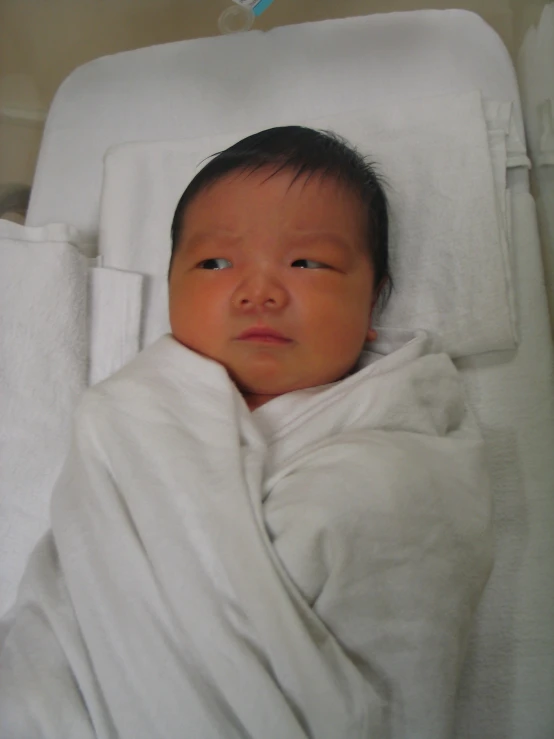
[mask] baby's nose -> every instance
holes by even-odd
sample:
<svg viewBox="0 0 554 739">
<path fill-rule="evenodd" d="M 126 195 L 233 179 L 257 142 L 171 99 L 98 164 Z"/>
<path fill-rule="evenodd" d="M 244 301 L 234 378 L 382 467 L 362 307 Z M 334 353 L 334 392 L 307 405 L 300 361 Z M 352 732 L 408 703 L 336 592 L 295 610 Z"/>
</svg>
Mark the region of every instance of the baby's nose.
<svg viewBox="0 0 554 739">
<path fill-rule="evenodd" d="M 275 310 L 283 308 L 288 303 L 288 293 L 282 282 L 273 275 L 270 275 L 265 272 L 256 272 L 241 282 L 234 294 L 233 299 L 234 305 L 242 310 L 262 309 Z"/>
</svg>

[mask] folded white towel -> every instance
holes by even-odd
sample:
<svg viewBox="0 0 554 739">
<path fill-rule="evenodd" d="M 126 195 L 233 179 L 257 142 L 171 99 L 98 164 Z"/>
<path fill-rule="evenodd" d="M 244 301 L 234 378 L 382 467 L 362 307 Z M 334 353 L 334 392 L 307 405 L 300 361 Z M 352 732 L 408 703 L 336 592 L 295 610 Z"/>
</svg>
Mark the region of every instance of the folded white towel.
<svg viewBox="0 0 554 739">
<path fill-rule="evenodd" d="M 89 344 L 90 350 L 89 373 L 89 384 L 94 385 L 113 374 L 133 358 L 139 351 L 143 275 L 98 267 L 93 267 L 90 272 Z"/>
<path fill-rule="evenodd" d="M 77 231 L 62 224 L 55 224 L 41 228 L 29 228 L 0 219 L 0 614 L 12 604 L 29 554 L 48 524 L 48 510 L 51 491 L 66 454 L 70 422 L 75 402 L 86 386 L 88 353 L 86 324 L 88 259 L 76 249 Z"/>
<path fill-rule="evenodd" d="M 446 350 L 454 357 L 514 347 L 517 341 L 507 240 L 506 210 L 503 206 L 506 186 L 506 132 L 497 138 L 491 153 L 496 163 L 492 163 L 487 126 L 479 91 L 460 95 L 417 100 L 389 105 L 386 110 L 360 111 L 306 121 L 288 121 L 339 132 L 378 162 L 388 181 L 392 213 L 392 268 L 397 289 L 379 323 L 386 327 L 424 328 L 441 336 Z M 145 344 L 150 344 L 168 329 L 166 272 L 169 256 L 169 229 L 176 202 L 202 160 L 251 132 L 247 131 L 221 136 L 175 142 L 130 143 L 114 147 L 106 156 L 100 218 L 100 250 L 106 265 L 148 274 L 144 331 Z M 508 112 L 497 106 L 487 106 L 496 121 Z"/>
</svg>

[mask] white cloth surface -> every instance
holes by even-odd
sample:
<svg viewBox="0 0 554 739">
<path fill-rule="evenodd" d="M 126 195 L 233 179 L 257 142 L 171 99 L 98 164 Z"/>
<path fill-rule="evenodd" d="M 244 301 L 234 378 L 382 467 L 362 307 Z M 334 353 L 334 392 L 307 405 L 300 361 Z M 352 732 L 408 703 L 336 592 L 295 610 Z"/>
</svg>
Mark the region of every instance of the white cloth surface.
<svg viewBox="0 0 554 739">
<path fill-rule="evenodd" d="M 47 527 L 50 494 L 66 455 L 72 414 L 77 400 L 86 387 L 88 350 L 87 341 L 87 283 L 88 261 L 77 249 L 77 231 L 62 224 L 53 224 L 43 228 L 31 228 L 0 219 L 0 613 L 4 613 L 13 601 L 30 552 Z"/>
<path fill-rule="evenodd" d="M 78 411 L 72 449 L 52 500 L 53 531 L 36 550 L 10 622 L 4 622 L 0 670 L 0 733 L 12 739 L 110 737 L 136 739 L 188 735 L 196 737 L 341 738 L 383 737 L 429 739 L 451 736 L 455 693 L 471 618 L 490 570 L 492 550 L 491 501 L 481 438 L 465 406 L 460 379 L 447 355 L 434 353 L 427 335 L 402 332 L 385 338 L 358 373 L 325 388 L 282 396 L 251 414 L 224 369 L 165 336 L 112 378 L 88 391 Z"/>
<path fill-rule="evenodd" d="M 90 272 L 89 351 L 89 384 L 94 385 L 113 374 L 135 357 L 139 350 L 142 301 L 143 275 L 96 266 Z"/>
<path fill-rule="evenodd" d="M 515 103 L 518 134 L 524 140 L 516 79 L 510 57 L 500 38 L 477 14 L 462 10 L 425 10 L 407 13 L 389 13 L 295 25 L 225 37 L 190 40 L 141 49 L 95 60 L 74 71 L 61 86 L 50 109 L 42 141 L 27 219 L 28 225 L 41 225 L 55 220 L 72 223 L 95 239 L 97 232 L 103 156 L 110 146 L 129 141 L 162 140 L 218 135 L 232 130 L 259 129 L 290 119 L 292 112 L 299 119 L 320 117 L 362 107 L 376 109 L 397 101 L 480 89 L 485 97 Z"/>
<path fill-rule="evenodd" d="M 373 110 L 363 110 L 301 122 L 293 114 L 288 122 L 337 131 L 378 164 L 387 181 L 391 211 L 391 270 L 396 287 L 386 311 L 377 319 L 382 327 L 424 328 L 440 336 L 445 350 L 453 357 L 515 347 L 516 337 L 512 279 L 508 254 L 508 230 L 505 204 L 507 156 L 504 133 L 492 149 L 496 161 L 493 168 L 487 128 L 479 92 L 411 101 Z M 169 229 L 177 200 L 205 158 L 255 131 L 248 130 L 219 136 L 187 141 L 125 144 L 112 149 L 106 157 L 100 216 L 100 252 L 106 265 L 148 274 L 143 344 L 148 345 L 168 330 L 167 270 L 170 251 Z M 497 126 L 500 116 L 493 110 L 491 127 Z"/>
<path fill-rule="evenodd" d="M 544 286 L 540 284 L 541 259 L 534 200 L 528 192 L 512 196 L 511 204 L 515 253 L 518 309 L 522 328 L 519 351 L 492 356 L 468 357 L 458 361 L 471 407 L 478 409 L 479 423 L 487 446 L 494 494 L 496 539 L 495 566 L 481 605 L 471 642 L 460 693 L 456 738 L 485 737 L 492 739 L 545 739 L 551 736 L 554 719 L 554 588 L 554 458 L 554 358 L 549 338 L 549 325 Z"/>
</svg>

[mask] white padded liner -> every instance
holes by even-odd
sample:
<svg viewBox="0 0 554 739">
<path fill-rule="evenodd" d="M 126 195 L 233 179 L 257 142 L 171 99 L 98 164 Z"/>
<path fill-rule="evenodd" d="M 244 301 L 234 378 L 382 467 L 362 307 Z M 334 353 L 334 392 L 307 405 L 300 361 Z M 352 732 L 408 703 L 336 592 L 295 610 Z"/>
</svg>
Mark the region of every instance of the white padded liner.
<svg viewBox="0 0 554 739">
<path fill-rule="evenodd" d="M 265 33 L 257 31 L 242 35 L 192 40 L 141 49 L 95 60 L 75 70 L 59 88 L 47 119 L 26 224 L 39 225 L 53 221 L 68 222 L 88 232 L 96 231 L 104 154 L 111 145 L 132 140 L 173 140 L 266 126 L 268 119 L 275 126 L 293 110 L 303 119 L 386 103 L 387 99 L 431 96 L 481 89 L 485 96 L 518 102 L 517 120 L 522 130 L 516 79 L 507 50 L 496 33 L 472 12 L 451 10 L 396 13 L 283 27 Z"/>
</svg>

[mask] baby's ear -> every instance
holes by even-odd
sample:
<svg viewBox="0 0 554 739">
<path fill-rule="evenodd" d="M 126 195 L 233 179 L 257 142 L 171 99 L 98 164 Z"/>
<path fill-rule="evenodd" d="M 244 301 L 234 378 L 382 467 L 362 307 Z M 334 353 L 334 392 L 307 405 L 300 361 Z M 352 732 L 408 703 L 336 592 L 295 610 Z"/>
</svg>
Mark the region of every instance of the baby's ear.
<svg viewBox="0 0 554 739">
<path fill-rule="evenodd" d="M 378 336 L 377 331 L 374 329 L 370 327 L 368 330 L 366 339 L 368 342 L 372 342 L 376 340 L 377 340 Z"/>
<path fill-rule="evenodd" d="M 371 342 L 375 341 L 378 337 L 377 331 L 372 327 L 373 323 L 373 320 L 379 296 L 379 289 L 377 289 L 376 293 L 373 299 L 370 311 L 368 329 L 366 337 L 366 342 Z"/>
<path fill-rule="evenodd" d="M 383 278 L 374 290 L 369 318 L 369 325 L 366 338 L 367 342 L 372 342 L 377 340 L 378 334 L 376 330 L 372 327 L 375 313 L 378 309 L 379 300 L 383 291 L 388 288 L 389 278 Z"/>
</svg>

